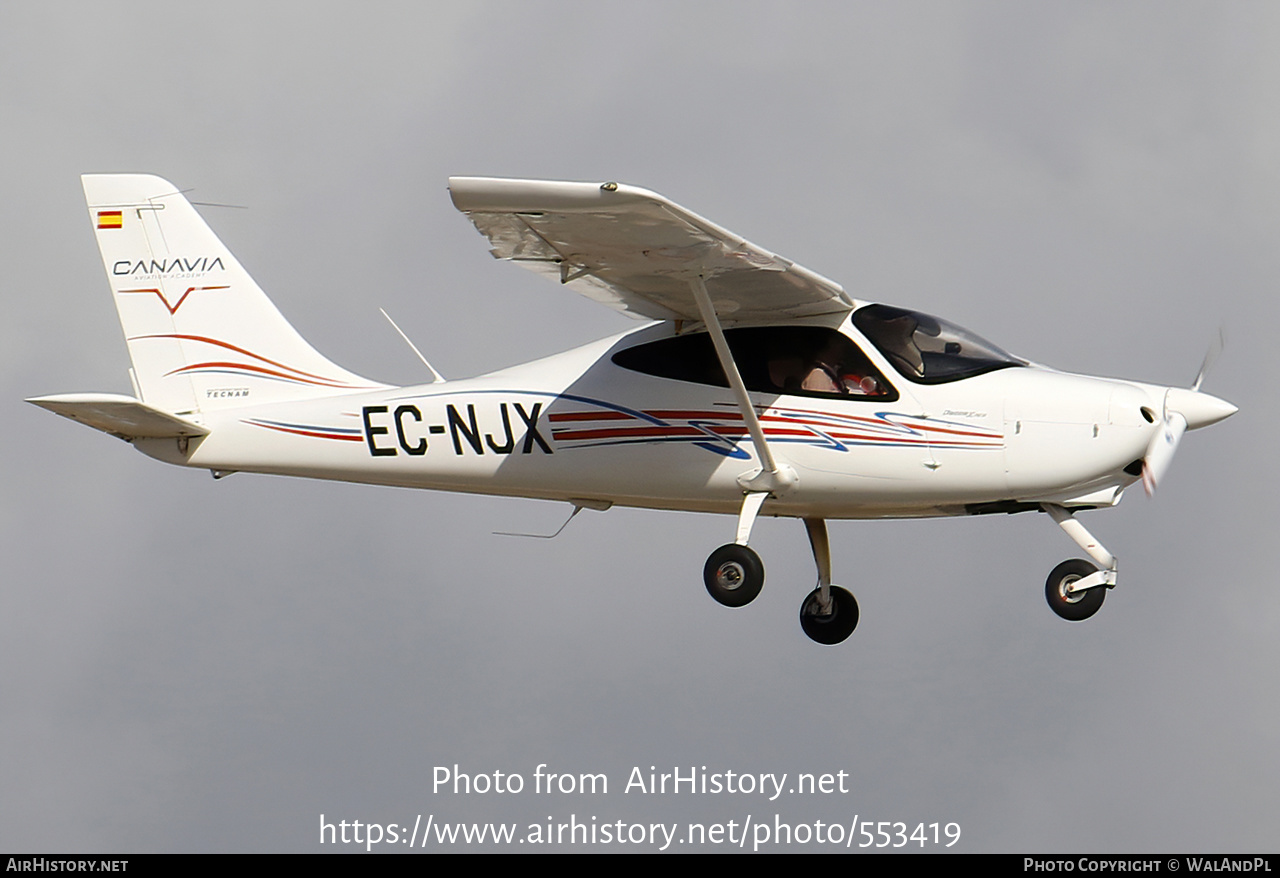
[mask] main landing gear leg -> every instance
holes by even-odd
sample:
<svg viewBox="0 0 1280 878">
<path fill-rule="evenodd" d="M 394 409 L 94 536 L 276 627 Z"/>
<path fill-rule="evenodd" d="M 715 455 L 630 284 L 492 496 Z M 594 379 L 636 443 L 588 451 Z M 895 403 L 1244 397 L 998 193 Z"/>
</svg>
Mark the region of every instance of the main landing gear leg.
<svg viewBox="0 0 1280 878">
<path fill-rule="evenodd" d="M 737 480 L 744 493 L 735 543 L 723 546 L 711 555 L 704 567 L 704 583 L 714 599 L 727 606 L 742 606 L 754 599 L 761 589 L 764 581 L 764 569 L 758 555 L 747 547 L 750 530 L 764 500 L 794 487 L 799 477 L 792 467 L 775 459 L 753 402 L 742 378 L 725 335 L 702 273 L 686 277 L 719 362 L 751 439 L 759 464 L 758 470 L 739 475 Z"/>
<path fill-rule="evenodd" d="M 824 519 L 806 519 L 804 521 L 810 541 L 818 574 L 818 587 L 805 598 L 800 611 L 801 626 L 807 636 L 819 643 L 831 645 L 845 641 L 858 624 L 859 612 L 857 602 L 851 593 L 841 587 L 831 585 L 831 566 L 829 540 Z"/>
<path fill-rule="evenodd" d="M 722 605 L 734 607 L 743 606 L 752 601 L 761 591 L 764 580 L 764 566 L 758 555 L 747 546 L 752 528 L 768 492 L 752 492 L 745 494 L 739 517 L 735 542 L 721 547 L 711 554 L 704 567 L 704 583 L 711 596 Z"/>
<path fill-rule="evenodd" d="M 1077 558 L 1065 561 L 1053 569 L 1046 583 L 1046 598 L 1051 609 L 1059 616 L 1070 621 L 1081 621 L 1094 615 L 1101 607 L 1107 590 L 1115 587 L 1117 574 L 1117 560 L 1075 517 L 1073 513 L 1064 507 L 1054 504 L 1041 504 L 1044 510 L 1097 564 Z"/>
</svg>

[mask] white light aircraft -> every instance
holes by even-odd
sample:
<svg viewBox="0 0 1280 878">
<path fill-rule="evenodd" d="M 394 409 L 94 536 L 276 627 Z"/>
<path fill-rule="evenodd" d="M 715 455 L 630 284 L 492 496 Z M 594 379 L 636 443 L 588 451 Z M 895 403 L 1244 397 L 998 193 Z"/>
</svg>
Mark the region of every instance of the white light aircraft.
<svg viewBox="0 0 1280 878">
<path fill-rule="evenodd" d="M 758 515 L 799 518 L 805 524 L 817 569 L 817 586 L 801 602 L 801 628 L 820 644 L 843 642 L 858 624 L 858 603 L 832 582 L 826 520 L 950 516 L 1043 511 L 1091 558 L 1058 564 L 1045 584 L 1048 603 L 1061 618 L 1080 621 L 1095 613 L 1116 581 L 1116 560 L 1075 517 L 1079 510 L 1113 506 L 1136 480 L 1152 491 L 1164 476 L 1184 431 L 1217 423 L 1237 408 L 1199 390 L 1203 372 L 1189 389 L 1069 374 L 1030 363 L 945 320 L 903 308 L 857 300 L 831 280 L 767 251 L 652 192 L 622 184 L 455 177 L 448 182 L 453 202 L 491 243 L 493 256 L 542 273 L 619 311 L 658 322 L 535 362 L 468 379 L 400 387 L 365 379 L 327 360 L 295 331 L 172 183 L 146 174 L 83 176 L 87 204 L 131 357 L 134 396 L 98 393 L 45 396 L 29 402 L 124 439 L 152 458 L 214 473 L 252 472 L 564 501 L 578 510 L 625 506 L 735 514 L 736 536 L 711 554 L 704 567 L 705 587 L 721 605 L 744 606 L 761 591 L 765 569 L 748 542 Z"/>
</svg>

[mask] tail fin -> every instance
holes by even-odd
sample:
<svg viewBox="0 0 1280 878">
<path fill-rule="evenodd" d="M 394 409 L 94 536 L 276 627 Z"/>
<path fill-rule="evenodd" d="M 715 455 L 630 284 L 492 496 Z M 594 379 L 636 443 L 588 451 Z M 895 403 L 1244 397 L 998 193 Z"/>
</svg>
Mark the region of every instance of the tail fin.
<svg viewBox="0 0 1280 878">
<path fill-rule="evenodd" d="M 347 371 L 322 356 L 297 333 L 174 185 L 150 175 L 84 175 L 82 180 L 91 218 L 129 350 L 137 392 L 146 404 L 174 415 L 385 387 Z"/>
</svg>

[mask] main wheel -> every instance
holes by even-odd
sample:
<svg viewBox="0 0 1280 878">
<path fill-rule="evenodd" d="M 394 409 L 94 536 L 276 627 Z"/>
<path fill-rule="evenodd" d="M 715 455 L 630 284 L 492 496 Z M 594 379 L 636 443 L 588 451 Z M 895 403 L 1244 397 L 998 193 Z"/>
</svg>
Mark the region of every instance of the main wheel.
<svg viewBox="0 0 1280 878">
<path fill-rule="evenodd" d="M 1069 585 L 1090 575 L 1099 569 L 1096 565 L 1081 559 L 1072 559 L 1063 562 L 1053 569 L 1046 582 L 1046 599 L 1051 609 L 1059 616 L 1070 621 L 1081 621 L 1094 615 L 1101 607 L 1105 597 L 1106 586 L 1099 586 L 1080 592 L 1070 593 L 1066 590 Z"/>
<path fill-rule="evenodd" d="M 725 606 L 738 607 L 750 603 L 761 591 L 764 581 L 764 566 L 759 556 L 747 546 L 736 544 L 729 544 L 719 548 L 710 555 L 704 567 L 704 582 L 709 593 L 718 602 Z"/>
<path fill-rule="evenodd" d="M 829 586 L 832 603 L 831 613 L 825 615 L 821 613 L 820 590 L 816 589 L 807 596 L 800 609 L 800 622 L 805 634 L 816 642 L 829 645 L 837 644 L 847 639 L 856 627 L 859 620 L 859 607 L 853 595 L 845 589 L 837 586 Z"/>
</svg>

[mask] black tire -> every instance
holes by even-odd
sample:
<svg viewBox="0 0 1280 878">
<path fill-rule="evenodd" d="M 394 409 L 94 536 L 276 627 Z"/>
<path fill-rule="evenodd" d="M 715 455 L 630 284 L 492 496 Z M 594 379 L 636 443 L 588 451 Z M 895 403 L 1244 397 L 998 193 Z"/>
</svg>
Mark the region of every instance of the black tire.
<svg viewBox="0 0 1280 878">
<path fill-rule="evenodd" d="M 807 636 L 816 642 L 827 645 L 834 645 L 842 642 L 849 637 L 858 624 L 860 612 L 857 602 L 853 595 L 845 589 L 837 586 L 830 586 L 830 595 L 834 605 L 833 612 L 822 616 L 817 588 L 807 596 L 800 609 L 800 620 L 802 628 Z"/>
<path fill-rule="evenodd" d="M 1051 609 L 1061 618 L 1071 621 L 1082 621 L 1094 615 L 1101 607 L 1105 598 L 1107 586 L 1100 586 L 1073 594 L 1067 594 L 1066 587 L 1071 583 L 1084 578 L 1096 572 L 1099 568 L 1090 562 L 1080 559 L 1072 559 L 1063 562 L 1053 569 L 1046 582 L 1046 599 Z"/>
<path fill-rule="evenodd" d="M 720 604 L 731 607 L 739 607 L 750 603 L 760 592 L 763 586 L 765 573 L 763 564 L 759 556 L 745 545 L 728 544 L 717 549 L 709 557 L 704 567 L 704 582 L 708 592 Z"/>
</svg>

